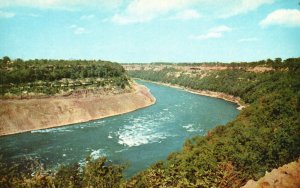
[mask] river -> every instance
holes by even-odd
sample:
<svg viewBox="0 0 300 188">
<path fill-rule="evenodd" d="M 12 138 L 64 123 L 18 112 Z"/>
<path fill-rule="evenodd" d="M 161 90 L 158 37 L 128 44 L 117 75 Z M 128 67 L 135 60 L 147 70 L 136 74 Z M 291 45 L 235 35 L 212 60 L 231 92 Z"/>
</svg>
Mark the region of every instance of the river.
<svg viewBox="0 0 300 188">
<path fill-rule="evenodd" d="M 129 165 L 125 171 L 125 176 L 129 177 L 159 160 L 165 159 L 172 152 L 180 150 L 185 140 L 195 135 L 204 135 L 215 126 L 225 124 L 235 118 L 239 112 L 236 104 L 219 99 L 194 94 L 181 90 L 143 81 L 138 81 L 139 83 L 147 86 L 156 99 L 156 104 L 149 107 L 125 114 L 83 123 L 76 124 L 55 128 L 34 131 L 8 136 L 0 137 L 0 155 L 3 161 L 13 161 L 23 157 L 40 160 L 48 168 L 54 168 L 60 165 L 75 162 L 84 163 L 86 156 L 90 155 L 94 158 L 104 156 L 116 163 L 127 163 Z"/>
</svg>

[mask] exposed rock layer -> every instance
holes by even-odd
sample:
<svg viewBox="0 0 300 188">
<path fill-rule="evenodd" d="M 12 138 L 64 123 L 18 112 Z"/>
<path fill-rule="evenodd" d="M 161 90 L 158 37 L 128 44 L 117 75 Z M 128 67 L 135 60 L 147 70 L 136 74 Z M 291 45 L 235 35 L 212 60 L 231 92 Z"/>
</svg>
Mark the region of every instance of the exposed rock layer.
<svg viewBox="0 0 300 188">
<path fill-rule="evenodd" d="M 33 130 L 42 129 L 77 123 L 84 122 L 97 119 L 130 112 L 151 105 L 155 103 L 155 99 L 146 87 L 138 85 L 133 85 L 135 91 L 127 93 L 111 95 L 95 96 L 88 96 L 84 95 L 80 96 L 54 97 L 35 99 L 25 99 L 21 100 L 17 99 L 9 100 L 0 100 L 0 136 L 5 135 L 19 133 Z"/>
</svg>

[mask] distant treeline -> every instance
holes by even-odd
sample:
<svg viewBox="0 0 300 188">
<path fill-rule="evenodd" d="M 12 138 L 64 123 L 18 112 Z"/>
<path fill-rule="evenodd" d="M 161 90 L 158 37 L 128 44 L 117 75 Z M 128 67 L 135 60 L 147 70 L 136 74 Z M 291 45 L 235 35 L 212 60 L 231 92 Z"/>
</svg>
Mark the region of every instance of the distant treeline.
<svg viewBox="0 0 300 188">
<path fill-rule="evenodd" d="M 262 66 L 266 66 L 276 68 L 278 68 L 282 66 L 291 66 L 295 63 L 293 62 L 297 62 L 299 58 L 290 58 L 283 60 L 280 58 L 275 58 L 274 60 L 272 59 L 263 60 L 250 62 L 233 62 L 229 63 L 217 62 L 181 62 L 177 63 L 167 62 L 153 62 L 148 64 L 152 65 L 168 65 L 187 66 L 199 66 L 203 65 L 208 66 L 219 66 L 238 67 L 249 67 Z M 144 63 L 143 63 L 122 63 L 125 65 L 148 65 Z"/>
<path fill-rule="evenodd" d="M 83 85 L 85 83 L 96 84 L 99 86 L 103 86 L 108 84 L 120 86 L 124 88 L 128 83 L 124 68 L 119 64 L 106 61 L 94 60 L 95 61 L 79 60 L 53 60 L 39 59 L 23 61 L 22 59 L 11 60 L 7 56 L 0 59 L 0 74 L 1 94 L 3 95 L 6 93 L 20 94 L 20 92 L 29 91 L 44 93 L 49 94 L 53 94 L 59 91 L 59 86 L 72 87 Z M 50 91 L 49 87 L 54 87 Z M 76 82 L 75 84 L 69 82 Z M 63 83 L 60 82 L 64 79 Z"/>
<path fill-rule="evenodd" d="M 46 81 L 50 81 L 59 80 L 63 78 L 69 78 L 73 79 L 84 78 L 97 77 L 102 78 L 117 77 L 123 75 L 125 71 L 123 67 L 119 64 L 106 61 L 98 61 L 76 60 L 48 60 L 40 59 L 24 61 L 20 59 L 5 61 L 5 57 L 0 60 L 0 66 L 1 84 L 32 82 L 40 80 Z"/>
</svg>

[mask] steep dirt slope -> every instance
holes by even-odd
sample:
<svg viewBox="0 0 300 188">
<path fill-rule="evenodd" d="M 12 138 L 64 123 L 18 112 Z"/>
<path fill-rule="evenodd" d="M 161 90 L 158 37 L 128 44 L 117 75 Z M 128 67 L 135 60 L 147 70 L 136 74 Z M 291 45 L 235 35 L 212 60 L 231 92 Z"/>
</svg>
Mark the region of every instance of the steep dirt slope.
<svg viewBox="0 0 300 188">
<path fill-rule="evenodd" d="M 25 99 L 21 100 L 17 99 L 9 100 L 0 100 L 0 135 L 5 135 L 23 132 L 32 130 L 41 129 L 88 121 L 92 120 L 129 112 L 148 106 L 155 103 L 155 99 L 146 87 L 134 84 L 136 85 L 133 85 L 134 91 L 129 93 L 111 95 L 95 96 L 79 96 L 57 97 L 53 97 L 38 99 Z"/>
</svg>

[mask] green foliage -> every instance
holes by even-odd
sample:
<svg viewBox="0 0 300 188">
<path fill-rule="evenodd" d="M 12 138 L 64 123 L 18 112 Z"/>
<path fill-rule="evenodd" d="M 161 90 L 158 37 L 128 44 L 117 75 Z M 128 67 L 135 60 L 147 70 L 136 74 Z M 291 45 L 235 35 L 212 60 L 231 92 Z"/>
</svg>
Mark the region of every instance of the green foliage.
<svg viewBox="0 0 300 188">
<path fill-rule="evenodd" d="M 263 176 L 266 172 L 297 159 L 300 155 L 300 58 L 296 59 L 288 59 L 283 62 L 279 59 L 274 61 L 268 60 L 269 64 L 278 64 L 274 71 L 263 73 L 248 72 L 242 69 L 232 70 L 213 71 L 204 78 L 193 77 L 182 74 L 178 77 L 174 76 L 168 68 L 161 71 L 146 70 L 132 71 L 128 72 L 133 77 L 179 85 L 194 89 L 223 92 L 241 97 L 244 101 L 250 104 L 246 109 L 242 110 L 240 115 L 233 121 L 224 126 L 219 126 L 209 132 L 207 136 L 197 136 L 186 141 L 182 151 L 171 154 L 166 161 L 160 162 L 143 172 L 132 178 L 127 184 L 131 187 L 222 187 L 239 187 L 245 183 L 248 179 L 257 179 Z M 240 67 L 244 67 L 241 63 Z"/>
<path fill-rule="evenodd" d="M 5 64 L 5 65 L 9 63 L 11 61 L 9 57 L 8 56 L 4 56 L 1 60 L 1 62 Z"/>
<path fill-rule="evenodd" d="M 95 161 L 90 160 L 88 157 L 87 162 L 87 163 L 84 170 L 83 171 L 83 183 L 84 181 L 83 187 L 99 187 L 108 188 L 119 187 L 122 181 L 122 172 L 125 166 L 121 166 L 110 164 L 106 161 L 106 158 L 100 158 Z"/>
<path fill-rule="evenodd" d="M 59 168 L 54 177 L 55 177 L 54 182 L 55 187 L 82 187 L 82 183 L 83 179 L 79 164 L 75 164 L 77 163 L 66 166 L 63 165 Z"/>
<path fill-rule="evenodd" d="M 60 92 L 61 90 L 76 89 L 85 89 L 86 86 L 91 86 L 97 88 L 106 86 L 111 87 L 117 87 L 123 89 L 129 85 L 127 76 L 124 69 L 120 64 L 104 61 L 68 60 L 33 60 L 23 61 L 22 59 L 18 59 L 11 61 L 8 57 L 4 57 L 1 61 L 0 66 L 0 95 L 4 96 L 9 94 L 18 96 L 25 95 L 29 93 L 38 93 L 48 95 L 53 95 Z M 80 84 L 75 85 L 73 83 L 75 82 Z"/>
<path fill-rule="evenodd" d="M 112 164 L 105 159 L 107 158 L 100 158 L 93 160 L 88 156 L 86 163 L 84 167 L 80 167 L 79 164 L 74 164 L 66 166 L 61 166 L 55 173 L 47 172 L 41 169 L 28 168 L 29 163 L 32 166 L 32 161 L 21 162 L 17 165 L 12 167 L 7 168 L 7 167 L 4 163 L 0 163 L 0 182 L 0 187 L 18 187 L 31 188 L 35 187 L 37 188 L 41 187 L 58 188 L 64 187 L 65 188 L 91 187 L 98 188 L 109 188 L 120 187 L 123 183 L 123 178 L 122 173 L 125 166 Z M 26 167 L 27 172 L 21 170 Z"/>
</svg>

